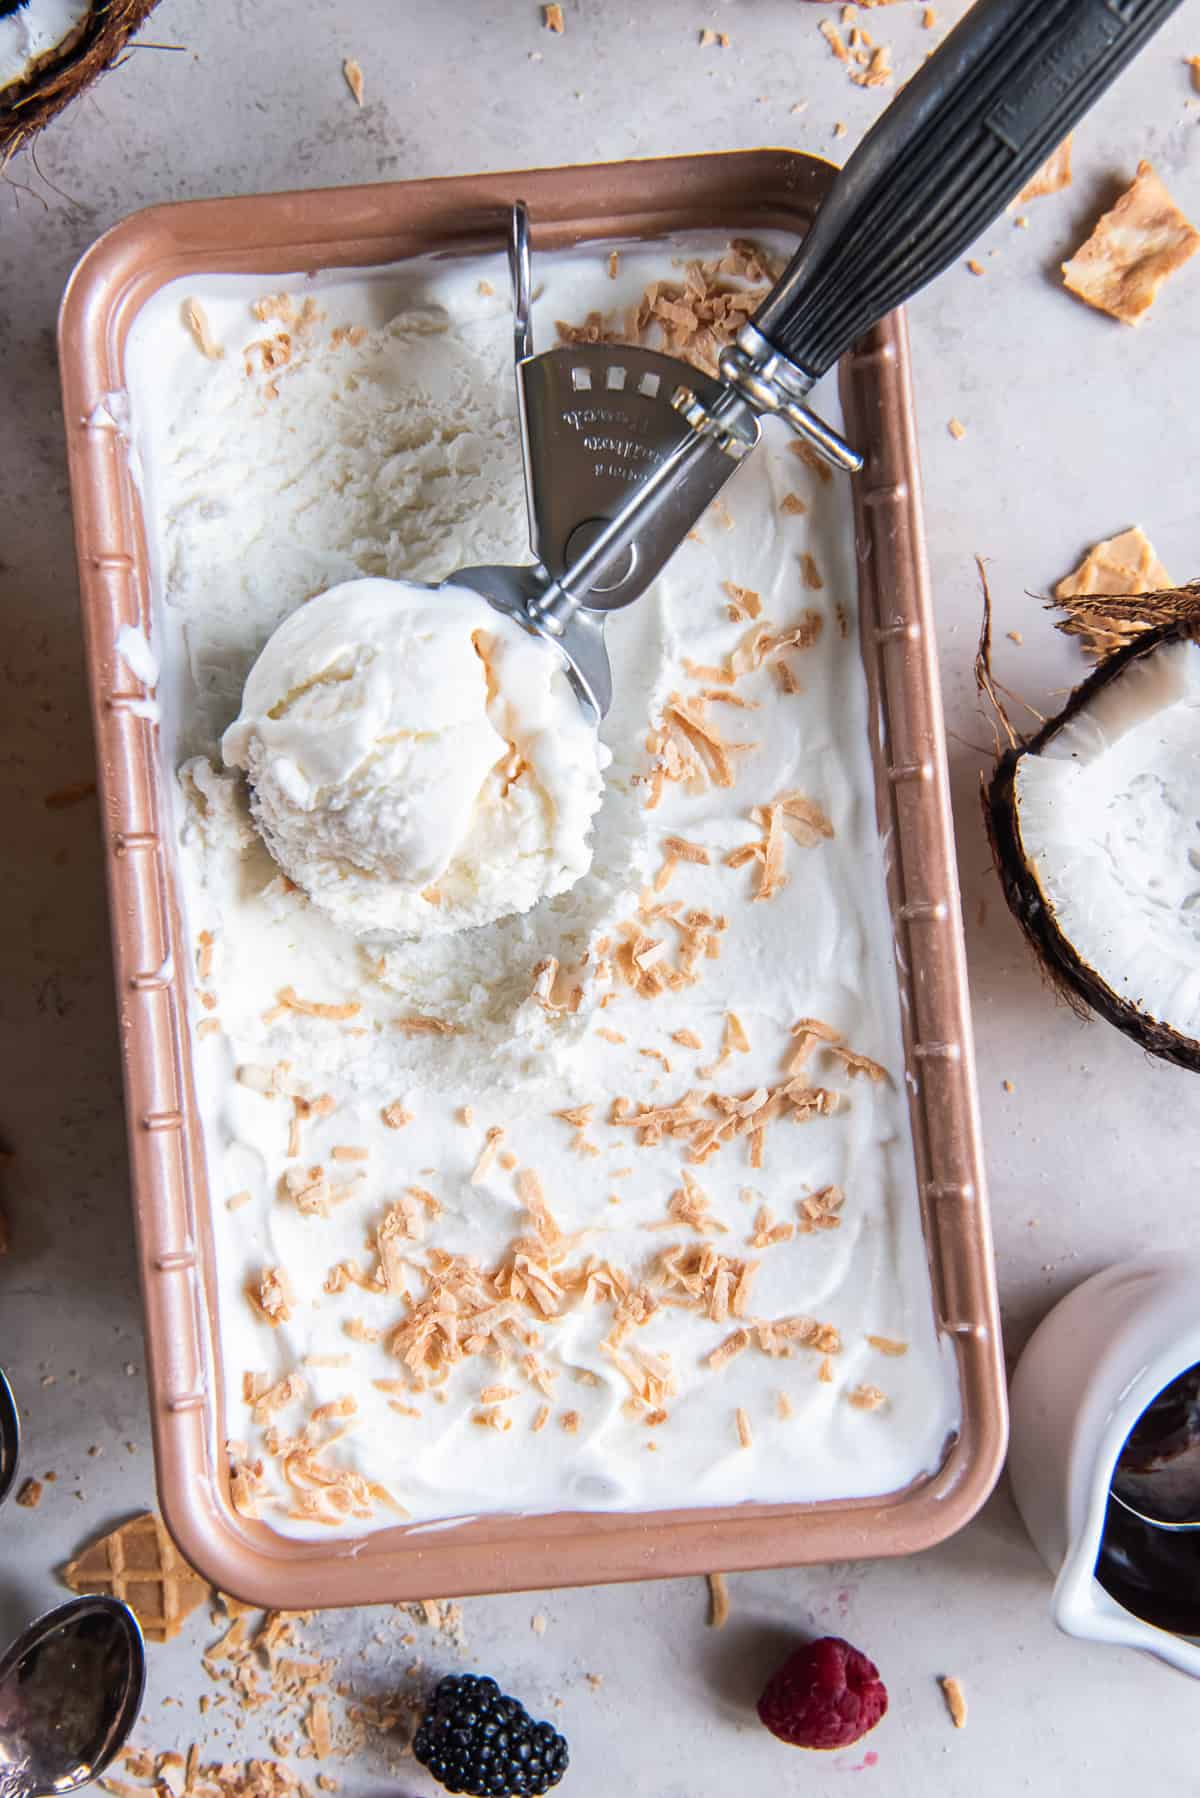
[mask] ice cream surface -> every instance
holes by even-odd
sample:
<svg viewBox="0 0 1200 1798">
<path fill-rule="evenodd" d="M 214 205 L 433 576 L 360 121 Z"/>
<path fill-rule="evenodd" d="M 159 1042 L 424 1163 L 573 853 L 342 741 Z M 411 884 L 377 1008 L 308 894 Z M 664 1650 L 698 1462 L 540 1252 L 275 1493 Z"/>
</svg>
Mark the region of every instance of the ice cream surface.
<svg viewBox="0 0 1200 1798">
<path fill-rule="evenodd" d="M 335 586 L 289 615 L 269 639 L 247 679 L 240 716 L 222 737 L 224 763 L 247 772 L 254 818 L 279 866 L 334 922 L 356 935 L 432 936 L 486 924 L 566 890 L 587 871 L 591 858 L 589 835 L 609 754 L 582 712 L 555 652 L 466 588 L 431 589 L 410 583 L 368 578 Z"/>
<path fill-rule="evenodd" d="M 222 768 L 220 749 L 254 662 L 284 618 L 320 620 L 325 590 L 363 578 L 438 582 L 466 565 L 527 558 L 505 269 L 499 255 L 308 278 L 213 276 L 165 286 L 134 320 L 127 355 L 134 454 L 150 543 L 163 774 L 172 786 L 190 954 L 192 1054 L 217 1271 L 224 1416 L 235 1502 L 282 1532 L 312 1535 L 502 1511 L 627 1510 L 850 1498 L 893 1491 L 938 1465 L 960 1414 L 952 1348 L 936 1327 L 921 1230 L 902 1061 L 899 1001 L 869 751 L 872 721 L 857 640 L 853 531 L 847 489 L 817 472 L 769 422 L 765 438 L 645 596 L 608 623 L 616 699 L 600 733 L 612 756 L 592 829 L 592 865 L 570 889 L 477 929 L 380 945 L 346 930 L 278 873 L 252 824 L 243 773 Z M 538 344 L 600 312 L 614 333 L 643 326 L 648 290 L 665 305 L 677 348 L 681 317 L 742 317 L 760 277 L 751 258 L 712 239 L 539 257 L 534 321 Z M 260 721 L 276 703 L 271 679 L 246 711 Z"/>
</svg>

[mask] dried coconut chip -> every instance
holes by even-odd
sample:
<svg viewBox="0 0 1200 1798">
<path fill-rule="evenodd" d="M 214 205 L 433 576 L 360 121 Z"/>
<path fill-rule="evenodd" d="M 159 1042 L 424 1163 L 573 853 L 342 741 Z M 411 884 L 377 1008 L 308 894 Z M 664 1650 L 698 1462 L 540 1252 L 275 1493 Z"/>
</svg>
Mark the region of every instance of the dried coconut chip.
<svg viewBox="0 0 1200 1798">
<path fill-rule="evenodd" d="M 380 1115 L 383 1122 L 388 1129 L 399 1130 L 412 1121 L 413 1113 L 409 1111 L 398 1101 L 394 1101 L 383 1108 Z"/>
<path fill-rule="evenodd" d="M 740 1445 L 744 1450 L 753 1447 L 753 1434 L 749 1417 L 744 1408 L 739 1407 L 736 1412 L 735 1417 L 737 1432 Z"/>
<path fill-rule="evenodd" d="M 1137 324 L 1150 308 L 1163 281 L 1185 263 L 1200 246 L 1200 235 L 1177 206 L 1148 161 L 1141 161 L 1133 184 L 1098 222 L 1091 235 L 1070 260 L 1062 265 L 1065 286 L 1084 302 L 1126 324 Z"/>
</svg>

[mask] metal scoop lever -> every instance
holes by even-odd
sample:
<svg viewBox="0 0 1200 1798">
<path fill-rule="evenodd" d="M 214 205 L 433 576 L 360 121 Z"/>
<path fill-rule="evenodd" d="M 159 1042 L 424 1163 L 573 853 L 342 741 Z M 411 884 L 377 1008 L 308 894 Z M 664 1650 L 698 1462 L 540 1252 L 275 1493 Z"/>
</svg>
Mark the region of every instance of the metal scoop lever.
<svg viewBox="0 0 1200 1798">
<path fill-rule="evenodd" d="M 600 719 L 611 703 L 612 681 L 604 640 L 604 618 L 642 594 L 758 439 L 760 415 L 773 412 L 833 466 L 855 473 L 862 460 L 805 402 L 813 385 L 868 329 L 958 258 L 1034 174 L 1048 155 L 1181 1 L 1177 0 L 979 0 L 891 104 L 836 179 L 789 267 L 720 361 L 720 381 L 654 351 L 611 345 L 568 345 L 534 356 L 531 333 L 528 223 L 523 206 L 514 207 L 512 243 L 517 371 L 532 544 L 539 563 L 527 569 L 478 568 L 454 576 L 559 648 L 582 704 Z"/>
</svg>

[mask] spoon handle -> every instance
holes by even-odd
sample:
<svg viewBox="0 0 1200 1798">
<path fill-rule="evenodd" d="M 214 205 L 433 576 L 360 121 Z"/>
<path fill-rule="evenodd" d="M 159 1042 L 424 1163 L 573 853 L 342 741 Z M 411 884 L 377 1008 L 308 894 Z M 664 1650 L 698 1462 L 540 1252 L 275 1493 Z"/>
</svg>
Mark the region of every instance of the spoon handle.
<svg viewBox="0 0 1200 1798">
<path fill-rule="evenodd" d="M 1179 4 L 1178 0 L 979 0 L 894 100 L 848 161 L 818 213 L 812 229 L 752 321 L 752 327 L 811 384 L 885 314 L 912 296 L 960 255 L 1023 187 L 1062 139 Z"/>
</svg>

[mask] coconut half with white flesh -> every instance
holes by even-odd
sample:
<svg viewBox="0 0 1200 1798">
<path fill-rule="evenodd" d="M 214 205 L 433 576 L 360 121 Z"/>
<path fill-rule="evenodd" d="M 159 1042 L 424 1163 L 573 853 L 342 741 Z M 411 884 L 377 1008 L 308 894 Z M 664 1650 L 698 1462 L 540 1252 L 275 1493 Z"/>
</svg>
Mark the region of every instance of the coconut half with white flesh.
<svg viewBox="0 0 1200 1798">
<path fill-rule="evenodd" d="M 1192 616 L 1146 628 L 1104 662 L 1072 695 L 1063 710 L 1027 742 L 1016 744 L 1001 757 L 986 795 L 987 820 L 1006 899 L 1050 976 L 1073 998 L 1108 1019 L 1151 1052 L 1187 1068 L 1200 1071 L 1200 643 L 1200 620 L 1191 594 Z"/>
<path fill-rule="evenodd" d="M 0 167 L 119 56 L 132 33 L 145 21 L 158 0 L 0 0 Z"/>
</svg>

